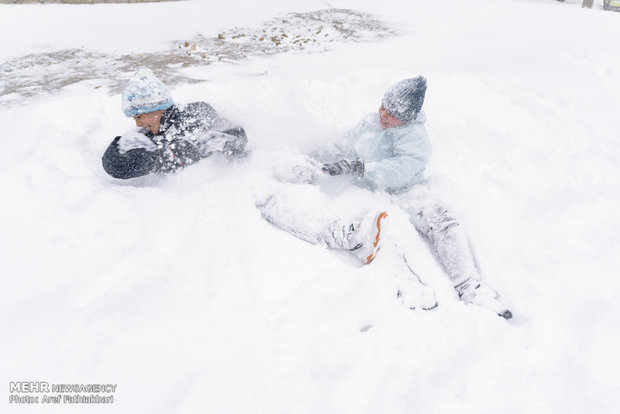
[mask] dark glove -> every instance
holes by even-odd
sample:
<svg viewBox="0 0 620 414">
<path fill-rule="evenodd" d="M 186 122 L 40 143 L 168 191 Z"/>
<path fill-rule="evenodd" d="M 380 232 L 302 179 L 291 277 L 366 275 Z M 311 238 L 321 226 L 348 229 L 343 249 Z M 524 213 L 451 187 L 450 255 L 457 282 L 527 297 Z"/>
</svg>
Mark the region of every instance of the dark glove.
<svg viewBox="0 0 620 414">
<path fill-rule="evenodd" d="M 359 160 L 342 160 L 335 163 L 323 164 L 322 171 L 332 176 L 346 174 L 363 177 L 364 173 L 364 162 L 358 159 Z"/>
</svg>

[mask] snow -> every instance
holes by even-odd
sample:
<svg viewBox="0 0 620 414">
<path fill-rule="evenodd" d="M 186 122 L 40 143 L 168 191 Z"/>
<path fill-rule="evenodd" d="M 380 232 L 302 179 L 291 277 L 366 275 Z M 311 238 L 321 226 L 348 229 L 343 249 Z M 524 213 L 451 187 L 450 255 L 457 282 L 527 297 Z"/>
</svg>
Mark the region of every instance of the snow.
<svg viewBox="0 0 620 414">
<path fill-rule="evenodd" d="M 111 55 L 160 51 L 183 39 L 208 38 L 236 27 L 256 27 L 283 14 L 339 7 L 372 14 L 398 34 L 357 43 L 335 42 L 320 50 L 249 56 L 235 61 L 178 68 L 179 79 L 196 79 L 202 82 L 171 81 L 170 90 L 176 102 L 204 100 L 247 129 L 252 156 L 247 161 L 231 164 L 214 157 L 168 177 L 149 177 L 122 183 L 106 176 L 99 160 L 111 140 L 134 126 L 122 113 L 119 94 L 108 78 L 129 79 L 130 72 L 105 71 L 105 60 L 93 59 L 92 70 L 108 74 L 32 95 L 19 91 L 0 97 L 3 150 L 0 154 L 0 185 L 4 191 L 1 224 L 0 382 L 45 381 L 51 384 L 118 384 L 112 404 L 35 405 L 10 403 L 7 391 L 2 412 L 297 413 L 614 413 L 619 411 L 620 281 L 620 186 L 618 109 L 620 101 L 619 13 L 602 11 L 602 3 L 587 11 L 576 1 L 479 0 L 475 2 L 430 2 L 418 0 L 262 2 L 231 1 L 224 7 L 201 1 L 163 3 L 80 5 L 0 5 L 0 62 L 9 63 L 24 56 L 73 49 Z M 272 227 L 262 219 L 254 203 L 278 185 L 273 178 L 273 163 L 335 140 L 367 113 L 376 110 L 387 86 L 418 73 L 429 78 L 425 106 L 433 151 L 427 173 L 433 192 L 454 210 L 472 239 L 486 281 L 498 291 L 516 316 L 509 322 L 484 309 L 462 304 L 425 244 L 396 209 L 390 211 L 391 228 L 403 237 L 417 273 L 434 289 L 440 305 L 433 311 L 409 310 L 393 297 L 402 279 L 402 262 L 387 249 L 370 265 L 361 267 L 352 256 L 308 244 Z M 336 204 L 389 205 L 388 197 L 353 188 L 332 196 Z"/>
</svg>

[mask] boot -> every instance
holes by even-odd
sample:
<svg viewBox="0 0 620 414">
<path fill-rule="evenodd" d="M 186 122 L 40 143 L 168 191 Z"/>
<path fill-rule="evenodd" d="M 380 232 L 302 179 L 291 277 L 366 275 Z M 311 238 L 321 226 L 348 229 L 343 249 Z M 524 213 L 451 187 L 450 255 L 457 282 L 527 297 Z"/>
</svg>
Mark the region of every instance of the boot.
<svg viewBox="0 0 620 414">
<path fill-rule="evenodd" d="M 508 320 L 512 318 L 512 313 L 508 308 L 499 301 L 498 294 L 481 281 L 472 279 L 470 278 L 455 286 L 461 300 L 466 303 L 480 306 L 492 310 L 502 317 Z"/>
<path fill-rule="evenodd" d="M 334 247 L 338 247 L 349 250 L 354 254 L 365 264 L 371 263 L 380 247 L 380 239 L 383 222 L 387 218 L 387 214 L 384 210 L 374 215 L 367 215 L 363 220 L 344 225 L 337 222 L 333 223 L 330 231 L 332 240 L 328 244 Z"/>
</svg>

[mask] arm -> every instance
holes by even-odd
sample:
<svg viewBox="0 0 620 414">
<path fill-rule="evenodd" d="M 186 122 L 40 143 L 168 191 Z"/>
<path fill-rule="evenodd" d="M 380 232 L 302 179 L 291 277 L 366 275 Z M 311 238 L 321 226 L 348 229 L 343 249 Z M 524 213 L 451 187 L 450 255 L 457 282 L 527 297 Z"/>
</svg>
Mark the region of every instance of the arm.
<svg viewBox="0 0 620 414">
<path fill-rule="evenodd" d="M 120 136 L 114 139 L 105 152 L 102 159 L 103 168 L 109 175 L 115 178 L 126 179 L 133 178 L 149 174 L 154 171 L 155 167 L 151 154 L 146 149 L 142 148 L 133 149 L 123 153 L 119 149 L 118 143 L 121 138 Z"/>
<path fill-rule="evenodd" d="M 356 152 L 354 146 L 357 139 L 368 130 L 372 130 L 372 124 L 373 114 L 363 119 L 356 125 L 354 129 L 348 131 L 341 140 L 341 141 L 333 145 L 331 152 L 322 151 L 319 158 L 323 163 L 322 171 L 332 176 L 345 174 L 360 178 L 364 176 L 365 170 L 365 166 L 364 162 Z"/>
<path fill-rule="evenodd" d="M 216 152 L 220 152 L 229 157 L 234 157 L 244 155 L 247 142 L 247 136 L 243 128 L 239 127 L 235 127 L 221 131 L 210 131 L 198 140 L 198 149 L 204 158 Z"/>
<path fill-rule="evenodd" d="M 430 147 L 425 134 L 415 139 L 409 135 L 403 136 L 396 140 L 391 156 L 373 161 L 368 161 L 364 163 L 365 170 L 363 179 L 373 185 L 371 186 L 391 190 L 395 190 L 405 188 L 420 180 L 427 163 L 430 152 Z"/>
<path fill-rule="evenodd" d="M 144 148 L 136 148 L 126 151 L 122 151 L 119 147 L 119 141 L 122 137 L 116 137 L 105 152 L 102 161 L 104 170 L 112 177 L 122 179 L 128 179 L 142 176 L 157 172 L 164 173 L 172 172 L 184 167 L 200 159 L 201 157 L 196 148 L 190 143 L 181 139 L 175 140 L 169 144 L 165 142 L 160 146 L 153 150 L 148 150 Z"/>
<path fill-rule="evenodd" d="M 348 174 L 354 176 L 356 183 L 361 186 L 373 189 L 379 188 L 392 191 L 408 187 L 420 180 L 430 154 L 430 146 L 424 125 L 413 125 L 403 128 L 380 131 L 372 123 L 367 122 L 355 130 L 355 139 L 359 143 L 360 153 L 353 151 L 354 157 L 345 158 L 335 163 L 325 164 L 323 170 L 331 175 Z"/>
<path fill-rule="evenodd" d="M 186 105 L 169 120 L 171 125 L 165 134 L 168 139 L 174 141 L 178 139 L 183 139 L 193 144 L 202 158 L 206 158 L 214 153 L 219 152 L 231 157 L 244 154 L 247 141 L 247 137 L 243 128 L 234 124 L 218 114 L 212 106 L 204 102 L 195 102 Z"/>
</svg>

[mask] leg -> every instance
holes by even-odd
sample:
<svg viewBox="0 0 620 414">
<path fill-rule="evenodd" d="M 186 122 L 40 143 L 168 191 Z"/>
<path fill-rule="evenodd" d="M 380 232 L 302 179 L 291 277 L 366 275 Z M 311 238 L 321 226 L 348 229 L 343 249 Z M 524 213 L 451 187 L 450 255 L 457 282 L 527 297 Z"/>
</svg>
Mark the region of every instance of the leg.
<svg viewBox="0 0 620 414">
<path fill-rule="evenodd" d="M 410 192 L 396 197 L 399 205 L 407 211 L 410 221 L 423 236 L 430 242 L 436 256 L 450 278 L 461 299 L 467 303 L 474 303 L 492 309 L 508 320 L 513 315 L 497 299 L 497 294 L 483 283 L 468 239 L 464 231 L 452 213 L 434 199 L 426 187 L 421 185 L 413 188 Z"/>
<path fill-rule="evenodd" d="M 326 248 L 348 250 L 357 255 L 364 264 L 372 261 L 379 247 L 379 240 L 382 222 L 388 216 L 384 211 L 376 214 L 365 214 L 361 217 L 334 219 L 338 216 L 330 206 L 330 200 L 317 187 L 308 185 L 285 185 L 280 192 L 271 195 L 264 201 L 257 203 L 257 207 L 268 222 L 296 237 L 313 244 L 320 244 Z"/>
<path fill-rule="evenodd" d="M 278 228 L 287 232 L 294 236 L 312 244 L 320 244 L 326 247 L 339 248 L 329 236 L 329 229 L 332 221 L 328 202 L 316 187 L 310 186 L 287 186 L 278 192 L 271 195 L 265 200 L 257 203 L 257 207 L 261 212 L 263 218 Z"/>
<path fill-rule="evenodd" d="M 430 242 L 435 254 L 448 275 L 456 287 L 469 281 L 480 280 L 480 276 L 467 236 L 453 214 L 437 202 L 431 195 L 425 186 L 417 186 L 408 193 L 397 196 L 399 205 L 408 213 L 410 221 L 418 231 L 422 235 Z"/>
</svg>

